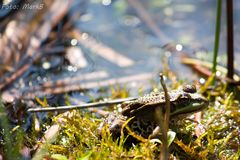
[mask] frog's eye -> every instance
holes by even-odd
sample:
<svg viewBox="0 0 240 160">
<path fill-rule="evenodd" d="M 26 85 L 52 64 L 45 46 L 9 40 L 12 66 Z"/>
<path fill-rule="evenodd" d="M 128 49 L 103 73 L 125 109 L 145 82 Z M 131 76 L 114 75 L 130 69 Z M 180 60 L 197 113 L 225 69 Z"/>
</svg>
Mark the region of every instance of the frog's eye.
<svg viewBox="0 0 240 160">
<path fill-rule="evenodd" d="M 189 93 L 196 93 L 197 90 L 196 89 L 195 85 L 184 85 L 183 87 L 183 91 Z"/>
<path fill-rule="evenodd" d="M 182 99 L 178 99 L 178 103 L 181 104 L 186 104 L 190 101 L 189 100 L 188 98 L 180 98 Z"/>
<path fill-rule="evenodd" d="M 184 94 L 180 94 L 177 99 L 178 103 L 182 104 L 187 103 L 188 103 L 191 98 L 190 94 L 186 93 L 182 93 Z"/>
</svg>

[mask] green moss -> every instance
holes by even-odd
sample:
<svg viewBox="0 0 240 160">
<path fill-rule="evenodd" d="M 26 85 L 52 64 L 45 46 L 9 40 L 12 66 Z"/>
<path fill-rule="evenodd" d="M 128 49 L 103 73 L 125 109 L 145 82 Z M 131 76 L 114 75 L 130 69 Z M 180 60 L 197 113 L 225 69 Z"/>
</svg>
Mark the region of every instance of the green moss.
<svg viewBox="0 0 240 160">
<path fill-rule="evenodd" d="M 170 147 L 171 154 L 170 156 L 179 159 L 184 159 L 188 158 L 197 159 L 238 159 L 240 155 L 239 147 L 240 145 L 240 137 L 239 139 L 240 131 L 240 111 L 238 97 L 234 90 L 234 92 L 222 92 L 219 90 L 227 88 L 223 85 L 219 85 L 213 90 L 204 92 L 212 100 L 208 108 L 202 112 L 201 125 L 188 120 L 183 120 L 179 122 L 178 127 L 172 129 L 178 134 Z M 97 128 L 102 119 L 97 118 L 94 114 L 87 112 L 83 113 L 79 111 L 71 111 L 69 116 L 60 115 L 54 118 L 54 121 L 59 123 L 59 119 L 63 119 L 60 124 L 61 128 L 60 134 L 59 134 L 55 143 L 48 146 L 49 152 L 53 159 L 55 155 L 60 155 L 69 159 L 149 159 L 153 159 L 159 157 L 159 143 L 155 143 L 148 141 L 136 145 L 129 148 L 124 147 L 124 142 L 126 137 L 122 136 L 118 141 L 113 141 L 107 128 L 103 130 L 100 138 Z M 118 92 L 112 88 L 113 97 L 123 97 L 127 96 L 125 92 Z M 201 136 L 197 137 L 195 135 L 195 131 L 196 125 L 201 131 Z"/>
</svg>

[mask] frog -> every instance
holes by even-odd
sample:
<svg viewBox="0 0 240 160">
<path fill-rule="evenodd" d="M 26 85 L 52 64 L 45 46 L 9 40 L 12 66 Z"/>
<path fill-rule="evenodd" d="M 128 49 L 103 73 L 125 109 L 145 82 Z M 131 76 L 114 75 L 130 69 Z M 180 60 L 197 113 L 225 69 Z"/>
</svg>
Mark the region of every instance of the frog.
<svg viewBox="0 0 240 160">
<path fill-rule="evenodd" d="M 165 92 L 152 92 L 149 94 L 147 94 L 134 100 L 123 102 L 120 107 L 122 111 L 120 112 L 113 112 L 108 115 L 103 121 L 100 125 L 98 129 L 99 133 L 106 125 L 109 130 L 113 138 L 116 139 L 120 137 L 123 126 L 127 123 L 131 131 L 135 132 L 138 135 L 144 138 L 150 138 L 157 129 L 159 133 L 159 126 L 155 115 L 155 111 L 157 107 L 161 108 L 163 113 L 165 112 L 166 104 Z M 184 85 L 178 89 L 172 90 L 168 92 L 170 104 L 170 122 L 174 122 L 177 120 L 182 119 L 195 112 L 200 111 L 207 107 L 209 103 L 208 99 L 203 96 L 199 93 L 194 85 Z M 124 134 L 128 134 L 126 130 L 124 130 Z"/>
</svg>

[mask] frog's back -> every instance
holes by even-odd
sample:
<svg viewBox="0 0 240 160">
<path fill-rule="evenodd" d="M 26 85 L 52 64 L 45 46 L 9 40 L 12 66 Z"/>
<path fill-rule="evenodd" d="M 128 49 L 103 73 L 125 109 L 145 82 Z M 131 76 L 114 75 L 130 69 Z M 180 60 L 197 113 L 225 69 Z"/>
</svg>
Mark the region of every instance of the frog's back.
<svg viewBox="0 0 240 160">
<path fill-rule="evenodd" d="M 140 104 L 159 104 L 167 102 L 165 100 L 165 96 L 164 92 L 152 92 L 152 93 L 144 95 L 143 97 L 139 97 L 136 101 Z M 183 91 L 179 90 L 174 90 L 172 91 L 168 94 L 170 99 L 169 98 L 170 102 L 171 102 L 176 100 L 179 96 L 179 95 L 183 94 Z"/>
<path fill-rule="evenodd" d="M 153 110 L 154 112 L 155 107 L 163 105 L 165 105 L 165 97 L 164 92 L 152 92 L 152 93 L 144 95 L 143 97 L 139 97 L 139 98 L 133 101 L 129 101 L 124 103 L 121 105 L 122 109 L 123 109 L 122 114 L 126 116 L 130 116 L 137 112 L 137 110 L 140 110 L 145 113 L 142 114 L 147 114 L 152 112 Z M 181 93 L 182 95 L 182 91 L 178 90 L 174 90 L 169 94 L 170 102 L 170 103 L 176 101 L 176 100 Z"/>
</svg>

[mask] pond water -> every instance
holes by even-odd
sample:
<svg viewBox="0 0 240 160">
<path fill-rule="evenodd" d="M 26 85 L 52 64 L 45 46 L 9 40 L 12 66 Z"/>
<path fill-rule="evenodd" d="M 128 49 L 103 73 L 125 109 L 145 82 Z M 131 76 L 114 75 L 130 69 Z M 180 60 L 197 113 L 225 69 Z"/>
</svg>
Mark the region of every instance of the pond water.
<svg viewBox="0 0 240 160">
<path fill-rule="evenodd" d="M 64 62 L 63 57 L 59 56 L 53 56 L 49 58 L 42 59 L 40 64 L 35 65 L 20 79 L 19 83 L 15 84 L 15 88 L 21 88 L 22 95 L 31 92 L 31 86 L 40 86 L 48 81 L 60 80 L 68 78 L 76 85 L 73 87 L 69 85 L 69 90 L 78 92 L 72 92 L 71 96 L 79 98 L 85 101 L 90 100 L 89 96 L 79 92 L 79 88 L 92 90 L 94 92 L 89 94 L 94 97 L 99 97 L 98 89 L 102 87 L 116 86 L 116 82 L 122 84 L 127 84 L 127 87 L 131 88 L 131 95 L 137 95 L 139 86 L 145 92 L 152 87 L 152 82 L 159 83 L 158 73 L 163 71 L 164 63 L 168 63 L 167 67 L 176 74 L 178 78 L 186 83 L 198 81 L 200 77 L 188 66 L 186 66 L 181 63 L 179 51 L 183 51 L 190 56 L 209 61 L 211 62 L 214 39 L 215 28 L 216 0 L 200 0 L 196 1 L 188 0 L 143 0 L 139 1 L 131 0 L 95 0 L 83 1 L 74 1 L 76 5 L 72 12 L 80 10 L 81 15 L 78 19 L 74 19 L 74 29 L 81 33 L 81 39 L 73 39 L 68 41 L 75 47 L 69 49 L 69 61 L 78 64 L 78 67 Z M 240 1 L 234 0 L 234 23 L 235 53 L 236 59 L 235 66 L 239 69 L 239 57 L 240 47 L 236 44 L 240 43 L 240 18 L 239 14 L 240 8 Z M 226 47 L 225 43 L 226 35 L 226 30 L 225 1 L 223 1 L 222 10 L 222 20 L 219 61 L 222 65 L 226 65 Z M 40 97 L 46 96 L 46 92 L 34 91 L 34 94 Z M 72 58 L 75 52 L 78 58 Z M 54 98 L 53 103 L 57 102 Z M 48 95 L 48 98 L 53 96 Z"/>
<path fill-rule="evenodd" d="M 116 78 L 134 75 L 140 75 L 143 73 L 151 74 L 153 79 L 157 80 L 157 75 L 162 69 L 163 56 L 167 56 L 170 69 L 174 71 L 180 79 L 191 81 L 196 80 L 197 76 L 187 67 L 181 64 L 178 55 L 173 53 L 168 53 L 161 47 L 168 43 L 176 45 L 178 50 L 184 50 L 191 56 L 205 59 L 211 62 L 214 42 L 216 5 L 216 1 L 202 0 L 195 1 L 185 0 L 162 0 L 140 1 L 142 6 L 146 13 L 152 21 L 144 20 L 135 7 L 139 2 L 114 0 L 91 0 L 87 5 L 85 14 L 83 14 L 81 18 L 75 22 L 75 27 L 88 35 L 96 41 L 105 47 L 109 47 L 115 51 L 115 58 L 108 60 L 108 52 L 104 53 L 104 49 L 100 50 L 100 54 L 95 52 L 84 44 L 80 44 L 85 55 L 91 60 L 86 68 L 81 70 L 80 72 L 87 70 L 90 71 L 97 71 L 102 70 L 106 71 L 108 75 L 105 79 L 116 77 Z M 222 24 L 220 46 L 220 56 L 219 60 L 221 64 L 225 65 L 226 57 L 225 53 L 226 47 L 225 43 L 226 35 L 226 29 L 225 2 L 222 5 Z M 238 26 L 240 22 L 239 16 L 240 2 L 236 0 L 234 2 L 235 44 L 240 42 L 239 34 L 240 30 Z M 238 54 L 240 50 L 239 46 L 235 45 L 235 54 L 238 60 L 239 58 Z M 152 25 L 157 27 L 159 31 L 155 31 Z M 158 36 L 155 33 L 160 31 L 162 35 Z M 132 63 L 123 63 L 126 59 Z M 124 56 L 124 58 L 119 58 L 118 54 Z"/>
</svg>

